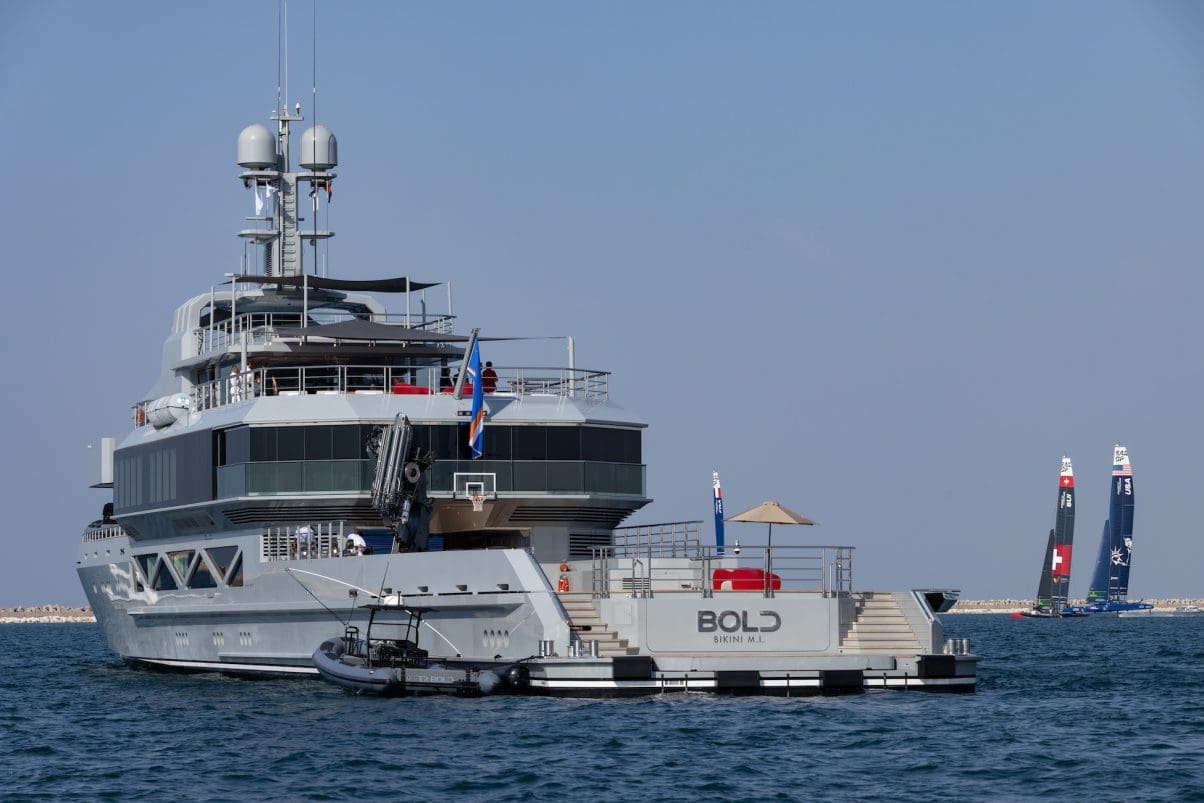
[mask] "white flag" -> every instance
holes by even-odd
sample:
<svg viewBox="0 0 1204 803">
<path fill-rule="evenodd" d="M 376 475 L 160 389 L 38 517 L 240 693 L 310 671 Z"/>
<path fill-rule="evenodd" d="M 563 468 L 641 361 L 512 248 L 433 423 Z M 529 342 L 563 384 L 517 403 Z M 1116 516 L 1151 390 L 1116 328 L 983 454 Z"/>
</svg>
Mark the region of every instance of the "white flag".
<svg viewBox="0 0 1204 803">
<path fill-rule="evenodd" d="M 256 183 L 253 188 L 255 211 L 255 215 L 261 215 L 265 202 L 260 193 L 260 186 Z"/>
</svg>

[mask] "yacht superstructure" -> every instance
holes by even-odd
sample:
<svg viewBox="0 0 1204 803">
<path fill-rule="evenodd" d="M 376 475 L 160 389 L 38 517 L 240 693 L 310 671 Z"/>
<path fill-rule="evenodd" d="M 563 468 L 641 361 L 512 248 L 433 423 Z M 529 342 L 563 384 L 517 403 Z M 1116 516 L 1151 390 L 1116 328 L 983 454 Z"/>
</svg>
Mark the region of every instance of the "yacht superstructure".
<svg viewBox="0 0 1204 803">
<path fill-rule="evenodd" d="M 112 649 L 126 659 L 160 666 L 242 673 L 313 673 L 316 646 L 365 616 L 362 606 L 392 598 L 423 607 L 422 646 L 446 665 L 488 666 L 527 661 L 531 689 L 541 693 L 645 693 L 667 689 L 799 693 L 882 687 L 973 690 L 977 660 L 962 639 L 946 641 L 936 613 L 952 604 L 946 592 L 857 593 L 852 586 L 852 547 L 715 547 L 700 543 L 698 521 L 623 527 L 625 519 L 649 503 L 641 443 L 645 424 L 611 400 L 609 372 L 576 368 L 571 338 L 562 367 L 532 367 L 508 358 L 523 342 L 458 331 L 447 285 L 405 277 L 353 281 L 318 275 L 317 248 L 334 233 L 319 227 L 320 205 L 336 176 L 337 140 L 323 125 L 301 134 L 298 167 L 292 168 L 289 125 L 302 119 L 299 111 L 275 113 L 276 131 L 254 124 L 238 140 L 239 175 L 257 210 L 239 234 L 255 252 L 257 269 L 228 274 L 230 283 L 188 299 L 176 312 L 156 383 L 134 406 L 130 432 L 93 443 L 92 487 L 112 488 L 112 502 L 84 534 L 77 572 Z M 774 582 L 723 581 L 751 567 Z M 466 354 L 488 358 L 469 375 Z M 447 312 L 430 311 L 446 292 Z M 378 299 L 401 299 L 396 313 Z M 307 192 L 310 218 L 301 218 Z"/>
</svg>

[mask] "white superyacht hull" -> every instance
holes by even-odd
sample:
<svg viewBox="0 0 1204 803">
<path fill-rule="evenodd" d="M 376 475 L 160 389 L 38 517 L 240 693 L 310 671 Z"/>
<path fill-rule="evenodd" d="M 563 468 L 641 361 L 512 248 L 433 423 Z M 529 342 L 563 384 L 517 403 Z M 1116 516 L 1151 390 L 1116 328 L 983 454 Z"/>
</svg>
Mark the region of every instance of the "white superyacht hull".
<svg viewBox="0 0 1204 803">
<path fill-rule="evenodd" d="M 128 660 L 175 668 L 260 673 L 314 673 L 311 657 L 315 646 L 348 624 L 367 620 L 357 606 L 372 599 L 384 589 L 412 592 L 411 602 L 434 606 L 425 635 L 433 654 L 453 660 L 485 662 L 536 655 L 542 640 L 569 641 L 569 630 L 558 601 L 538 566 L 524 550 L 486 550 L 454 553 L 424 553 L 282 560 L 247 568 L 242 586 L 199 591 L 135 591 L 132 562 L 107 562 L 99 556 L 82 560 L 77 572 L 101 627 L 113 650 Z M 116 552 L 131 545 L 115 541 L 104 545 Z"/>
</svg>

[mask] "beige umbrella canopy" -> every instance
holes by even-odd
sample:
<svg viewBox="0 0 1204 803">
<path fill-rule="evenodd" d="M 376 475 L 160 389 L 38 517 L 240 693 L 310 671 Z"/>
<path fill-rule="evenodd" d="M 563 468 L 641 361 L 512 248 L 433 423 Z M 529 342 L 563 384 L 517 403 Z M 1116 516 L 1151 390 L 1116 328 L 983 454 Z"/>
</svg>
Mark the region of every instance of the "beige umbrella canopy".
<svg viewBox="0 0 1204 803">
<path fill-rule="evenodd" d="M 768 500 L 759 505 L 728 518 L 727 521 L 765 523 L 769 524 L 768 546 L 772 546 L 772 527 L 774 523 L 781 524 L 815 525 L 816 522 L 782 505 L 778 501 Z"/>
</svg>

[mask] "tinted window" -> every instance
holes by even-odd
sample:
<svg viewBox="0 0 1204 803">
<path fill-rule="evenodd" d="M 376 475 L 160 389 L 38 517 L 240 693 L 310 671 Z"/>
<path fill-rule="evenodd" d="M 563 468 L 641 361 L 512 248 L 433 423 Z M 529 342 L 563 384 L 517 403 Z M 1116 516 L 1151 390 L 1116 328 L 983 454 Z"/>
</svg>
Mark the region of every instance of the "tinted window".
<svg viewBox="0 0 1204 803">
<path fill-rule="evenodd" d="M 577 460 L 581 459 L 580 427 L 547 427 L 547 460 Z"/>
<path fill-rule="evenodd" d="M 199 561 L 196 569 L 187 583 L 187 587 L 195 589 L 214 588 L 218 585 L 205 562 L 203 559 Z"/>
<path fill-rule="evenodd" d="M 306 427 L 280 427 L 277 431 L 277 461 L 288 461 L 303 460 L 305 455 L 305 445 Z"/>
<path fill-rule="evenodd" d="M 305 436 L 304 456 L 306 460 L 330 460 L 333 455 L 333 448 L 332 441 L 334 427 L 323 425 L 321 426 L 312 426 L 304 428 Z"/>
<path fill-rule="evenodd" d="M 585 427 L 582 434 L 583 444 L 583 458 L 587 460 L 610 462 L 639 463 L 641 458 L 640 442 L 641 434 L 639 430 L 618 429 L 598 427 Z"/>
<path fill-rule="evenodd" d="M 512 458 L 512 428 L 507 426 L 497 426 L 487 425 L 484 434 L 485 444 L 484 457 L 491 459 L 498 459 L 507 460 Z"/>
<path fill-rule="evenodd" d="M 361 427 L 354 425 L 332 426 L 332 437 L 333 459 L 339 460 L 346 459 L 359 459 L 365 456 L 361 438 Z"/>
<path fill-rule="evenodd" d="M 222 465 L 229 465 L 249 462 L 251 451 L 251 430 L 247 427 L 240 427 L 224 431 L 224 451 Z"/>
<path fill-rule="evenodd" d="M 546 440 L 546 427 L 521 427 L 515 426 L 512 431 L 513 445 L 513 460 L 542 460 L 546 458 L 547 451 Z"/>
<path fill-rule="evenodd" d="M 443 460 L 456 459 L 458 455 L 457 440 L 457 426 L 431 426 L 431 448 L 435 451 L 437 458 Z"/>
<path fill-rule="evenodd" d="M 177 590 L 178 586 L 173 578 L 166 562 L 161 562 L 154 580 L 151 587 L 157 590 Z"/>
<path fill-rule="evenodd" d="M 234 567 L 231 572 L 228 585 L 234 587 L 243 585 L 242 556 L 240 553 L 235 562 Z"/>
<path fill-rule="evenodd" d="M 256 462 L 270 462 L 277 460 L 277 448 L 276 429 L 271 427 L 256 427 L 250 429 L 250 460 Z"/>
<path fill-rule="evenodd" d="M 213 547 L 206 550 L 215 567 L 220 575 L 224 576 L 236 554 L 238 550 L 238 546 L 222 546 L 220 547 Z"/>
</svg>

